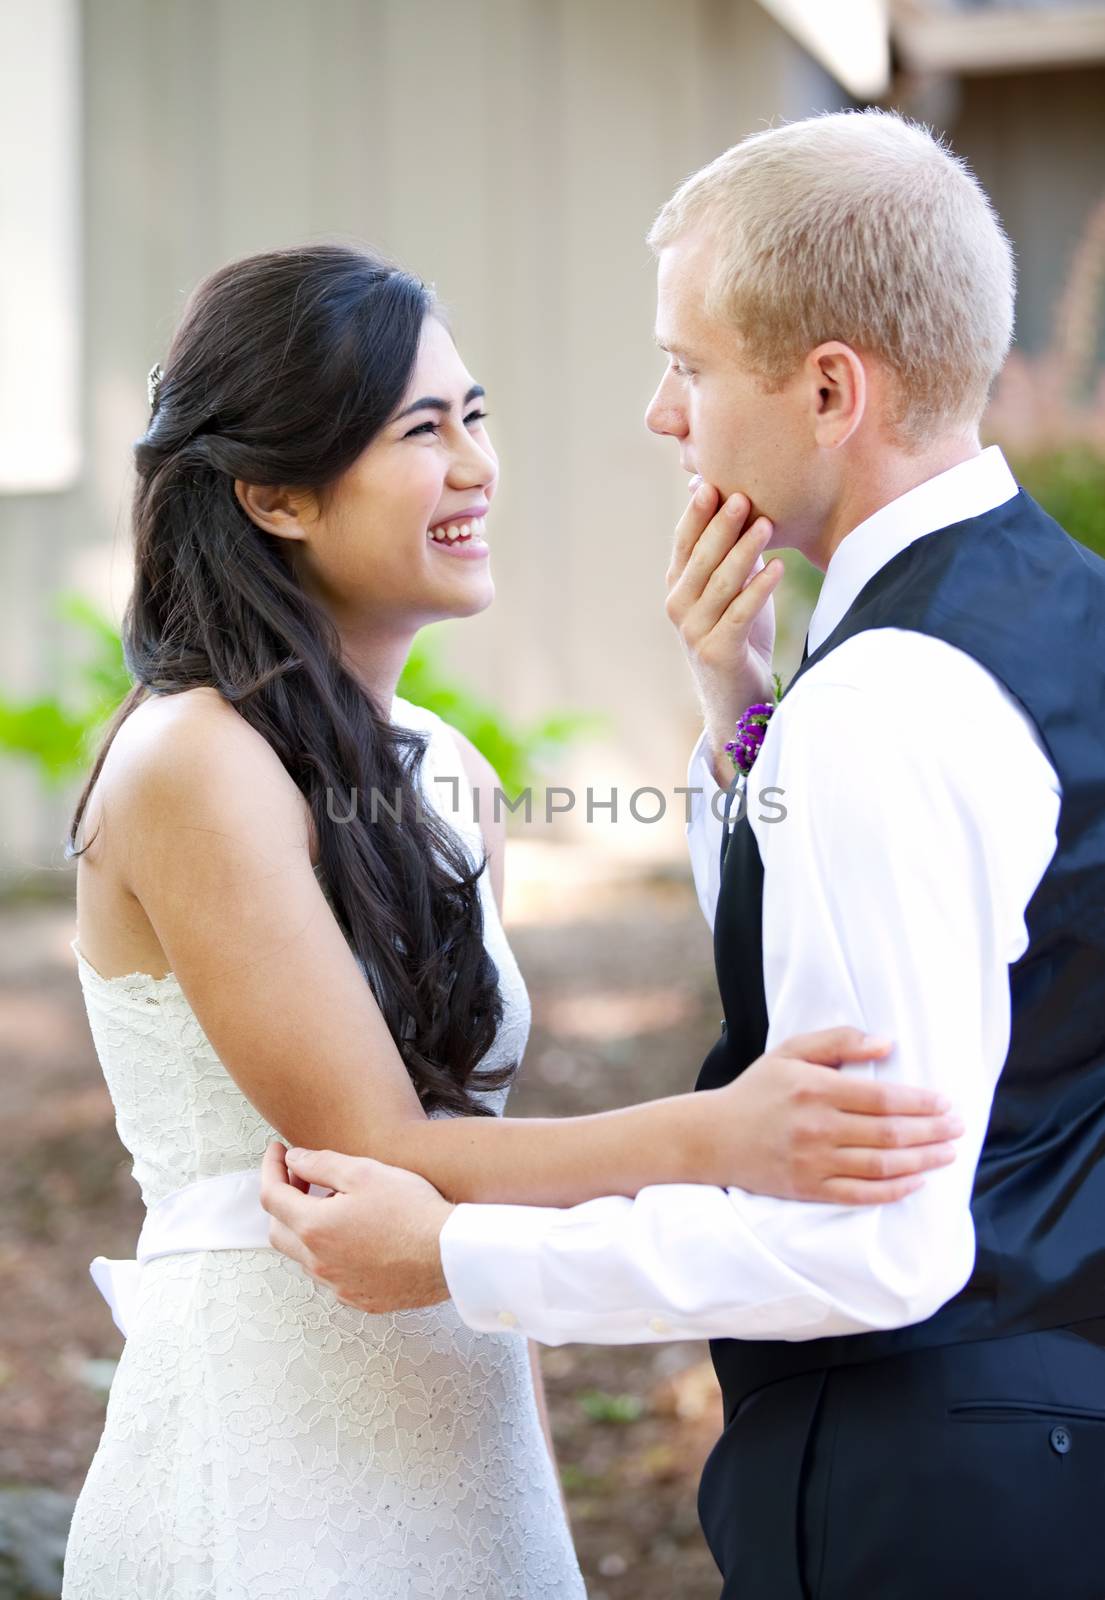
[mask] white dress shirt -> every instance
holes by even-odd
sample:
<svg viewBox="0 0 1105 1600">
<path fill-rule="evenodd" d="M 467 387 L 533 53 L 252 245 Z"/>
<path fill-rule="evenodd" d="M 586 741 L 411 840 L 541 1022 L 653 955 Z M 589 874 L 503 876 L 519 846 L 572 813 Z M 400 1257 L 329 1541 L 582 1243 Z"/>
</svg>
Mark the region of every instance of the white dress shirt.
<svg viewBox="0 0 1105 1600">
<path fill-rule="evenodd" d="M 749 817 L 764 864 L 763 941 L 770 1050 L 796 1034 L 845 1023 L 896 1041 L 890 1062 L 840 1070 L 927 1086 L 948 1095 L 967 1126 L 954 1164 L 928 1174 L 922 1188 L 894 1205 L 855 1207 L 784 1200 L 707 1185 L 660 1185 L 563 1209 L 463 1203 L 451 1215 L 440 1237 L 445 1277 L 462 1319 L 477 1330 L 512 1328 L 549 1344 L 724 1337 L 797 1340 L 905 1326 L 929 1317 L 968 1281 L 976 1246 L 969 1202 L 994 1091 L 1010 1042 L 1009 966 L 1027 949 L 1025 909 L 1055 850 L 1060 784 L 1029 719 L 1003 687 L 973 658 L 940 640 L 906 630 L 880 629 L 857 634 L 808 670 L 777 710 L 749 779 Z M 811 653 L 830 634 L 873 574 L 917 538 L 1005 503 L 1018 489 L 998 447 L 992 447 L 897 498 L 850 532 L 833 555 L 809 630 Z M 717 896 L 721 828 L 710 803 L 716 787 L 702 738 L 692 757 L 688 784 L 701 789 L 687 832 L 700 903 L 711 925 Z"/>
</svg>

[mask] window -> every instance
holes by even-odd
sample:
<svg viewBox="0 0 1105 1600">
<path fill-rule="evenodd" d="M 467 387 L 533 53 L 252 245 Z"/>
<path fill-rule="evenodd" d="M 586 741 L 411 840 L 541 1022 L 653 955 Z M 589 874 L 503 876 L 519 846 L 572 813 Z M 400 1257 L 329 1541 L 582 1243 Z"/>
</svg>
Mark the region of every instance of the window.
<svg viewBox="0 0 1105 1600">
<path fill-rule="evenodd" d="M 80 298 L 79 93 L 79 32 L 77 0 L 4 0 L 0 32 L 0 493 L 29 493 L 62 490 L 73 484 L 80 468 L 79 317 Z"/>
</svg>

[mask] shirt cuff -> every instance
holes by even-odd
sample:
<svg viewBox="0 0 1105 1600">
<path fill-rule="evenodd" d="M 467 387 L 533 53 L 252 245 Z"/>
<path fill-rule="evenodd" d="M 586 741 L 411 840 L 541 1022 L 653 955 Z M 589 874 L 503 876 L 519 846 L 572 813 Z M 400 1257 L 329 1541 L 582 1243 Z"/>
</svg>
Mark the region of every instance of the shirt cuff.
<svg viewBox="0 0 1105 1600">
<path fill-rule="evenodd" d="M 624 1233 L 636 1203 L 621 1195 L 592 1200 L 569 1208 L 464 1203 L 455 1207 L 440 1233 L 441 1260 L 447 1284 L 460 1318 L 473 1330 L 491 1333 L 513 1332 L 554 1346 L 572 1342 L 614 1344 L 662 1342 L 703 1336 L 665 1303 L 660 1289 L 642 1268 Z M 679 1206 L 678 1189 L 661 1191 L 664 1200 Z M 655 1250 L 646 1251 L 646 1263 L 652 1263 Z"/>
<path fill-rule="evenodd" d="M 720 861 L 725 795 L 714 775 L 707 736 L 704 729 L 693 750 L 688 764 L 687 787 L 689 794 L 688 820 L 686 829 L 690 859 L 700 906 L 708 925 L 712 928 L 720 886 Z"/>
<path fill-rule="evenodd" d="M 441 1266 L 453 1301 L 462 1320 L 473 1329 L 486 1332 L 526 1332 L 526 1322 L 539 1308 L 539 1279 L 536 1245 L 542 1222 L 560 1214 L 552 1208 L 464 1203 L 455 1206 L 440 1233 Z"/>
<path fill-rule="evenodd" d="M 700 796 L 694 796 L 694 804 L 704 806 L 708 812 L 711 808 L 711 802 L 714 794 L 726 792 L 718 785 L 714 772 L 708 740 L 707 732 L 704 727 L 693 749 L 688 765 L 688 786 L 701 788 L 704 793 Z"/>
</svg>

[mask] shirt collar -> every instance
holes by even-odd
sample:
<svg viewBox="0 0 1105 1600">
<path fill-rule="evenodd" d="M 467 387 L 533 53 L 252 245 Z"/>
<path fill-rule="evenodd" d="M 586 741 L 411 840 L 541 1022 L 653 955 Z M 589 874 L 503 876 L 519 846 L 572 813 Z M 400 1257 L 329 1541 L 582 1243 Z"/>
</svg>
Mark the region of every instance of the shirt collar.
<svg viewBox="0 0 1105 1600">
<path fill-rule="evenodd" d="M 889 502 L 847 534 L 831 558 L 809 628 L 808 647 L 811 654 L 829 637 L 871 578 L 895 556 L 919 538 L 960 521 L 982 515 L 1014 497 L 1019 489 L 999 446 L 991 445 L 975 456 L 940 473 Z"/>
</svg>

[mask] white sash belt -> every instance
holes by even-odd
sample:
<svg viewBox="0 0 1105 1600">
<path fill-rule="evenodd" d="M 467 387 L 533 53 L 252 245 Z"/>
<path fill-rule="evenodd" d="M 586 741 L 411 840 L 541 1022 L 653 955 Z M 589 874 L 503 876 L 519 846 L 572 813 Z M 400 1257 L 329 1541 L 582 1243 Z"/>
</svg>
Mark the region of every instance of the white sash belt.
<svg viewBox="0 0 1105 1600">
<path fill-rule="evenodd" d="M 148 1211 L 138 1239 L 135 1260 L 112 1260 L 99 1256 L 90 1263 L 90 1275 L 107 1303 L 118 1328 L 126 1336 L 137 1297 L 143 1263 L 170 1254 L 217 1250 L 269 1248 L 269 1218 L 260 1205 L 260 1169 L 250 1169 L 201 1180 L 171 1193 Z"/>
</svg>

